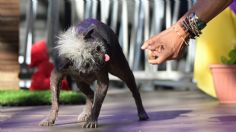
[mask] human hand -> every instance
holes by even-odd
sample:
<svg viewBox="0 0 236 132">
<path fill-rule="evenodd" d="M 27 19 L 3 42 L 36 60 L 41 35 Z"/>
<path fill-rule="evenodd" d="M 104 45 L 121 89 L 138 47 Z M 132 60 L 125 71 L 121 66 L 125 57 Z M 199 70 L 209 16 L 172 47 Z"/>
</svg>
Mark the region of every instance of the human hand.
<svg viewBox="0 0 236 132">
<path fill-rule="evenodd" d="M 159 34 L 152 37 L 149 40 L 145 41 L 141 48 L 144 50 L 146 49 L 148 52 L 148 59 L 149 63 L 154 64 L 158 64 L 162 63 L 167 60 L 175 59 L 179 58 L 182 54 L 183 50 L 187 45 L 187 41 L 189 40 L 189 34 L 185 32 L 182 28 L 179 23 L 176 23 L 176 24 L 167 29 Z"/>
</svg>

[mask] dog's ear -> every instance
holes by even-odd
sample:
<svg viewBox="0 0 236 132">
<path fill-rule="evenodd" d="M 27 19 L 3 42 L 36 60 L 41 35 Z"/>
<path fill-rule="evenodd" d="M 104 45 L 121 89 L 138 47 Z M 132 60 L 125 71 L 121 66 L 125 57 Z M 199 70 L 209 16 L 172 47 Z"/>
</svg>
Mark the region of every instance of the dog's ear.
<svg viewBox="0 0 236 132">
<path fill-rule="evenodd" d="M 92 33 L 94 33 L 96 26 L 94 25 L 90 25 L 92 26 L 89 26 L 87 30 L 83 32 L 83 35 L 85 40 L 91 38 L 92 38 Z"/>
<path fill-rule="evenodd" d="M 87 32 L 84 33 L 84 39 L 88 39 L 92 37 L 92 33 L 94 32 L 94 28 L 90 28 Z"/>
<path fill-rule="evenodd" d="M 107 30 L 109 29 L 104 29 L 99 26 L 94 25 L 96 24 L 91 24 L 84 32 L 83 30 L 83 35 L 85 40 L 87 39 L 94 38 L 98 38 L 102 40 L 107 43 L 111 43 L 110 41 L 111 39 L 111 35 L 113 34 L 108 34 L 106 30 Z"/>
</svg>

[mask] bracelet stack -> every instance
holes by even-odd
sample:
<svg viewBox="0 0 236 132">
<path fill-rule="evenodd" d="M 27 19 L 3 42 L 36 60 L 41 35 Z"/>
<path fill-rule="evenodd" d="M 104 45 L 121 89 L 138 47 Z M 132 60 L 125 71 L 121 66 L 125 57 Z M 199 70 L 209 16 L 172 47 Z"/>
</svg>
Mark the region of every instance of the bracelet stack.
<svg viewBox="0 0 236 132">
<path fill-rule="evenodd" d="M 194 13 L 193 13 L 191 14 L 184 19 L 182 23 L 182 28 L 186 31 L 184 32 L 188 32 L 190 34 L 190 38 L 195 39 L 197 36 L 198 38 L 201 33 L 201 31 L 206 25 L 206 23 L 200 20 L 196 14 Z"/>
</svg>

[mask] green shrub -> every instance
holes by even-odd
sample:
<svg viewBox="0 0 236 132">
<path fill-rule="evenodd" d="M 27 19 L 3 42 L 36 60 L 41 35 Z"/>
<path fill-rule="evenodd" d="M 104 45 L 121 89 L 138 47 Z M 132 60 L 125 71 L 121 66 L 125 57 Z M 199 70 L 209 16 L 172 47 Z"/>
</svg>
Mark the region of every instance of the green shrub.
<svg viewBox="0 0 236 132">
<path fill-rule="evenodd" d="M 45 105 L 50 105 L 51 103 L 51 92 L 49 91 L 37 91 L 19 90 L 0 90 L 0 106 L 26 106 Z M 68 91 L 61 91 L 60 94 L 60 104 L 83 104 L 85 103 L 85 99 L 84 95 L 78 92 Z"/>
<path fill-rule="evenodd" d="M 221 61 L 224 65 L 225 64 L 231 65 L 236 64 L 236 48 L 235 48 L 231 50 L 230 51 L 228 55 L 228 58 L 224 56 L 221 57 Z"/>
</svg>

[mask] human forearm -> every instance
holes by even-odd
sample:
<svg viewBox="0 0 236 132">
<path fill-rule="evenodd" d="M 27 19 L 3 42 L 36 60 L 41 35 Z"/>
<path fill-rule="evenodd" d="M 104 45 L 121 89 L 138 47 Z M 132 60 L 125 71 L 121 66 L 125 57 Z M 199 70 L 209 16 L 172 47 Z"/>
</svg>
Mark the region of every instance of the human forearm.
<svg viewBox="0 0 236 132">
<path fill-rule="evenodd" d="M 194 12 L 200 19 L 201 20 L 206 23 L 210 21 L 212 19 L 222 11 L 228 6 L 229 6 L 231 2 L 232 3 L 233 0 L 197 0 L 196 4 L 193 6 L 191 10 L 186 13 L 186 15 L 190 14 Z"/>
<path fill-rule="evenodd" d="M 206 26 L 206 22 L 207 23 L 221 12 L 228 6 L 232 3 L 233 0 L 197 0 L 197 1 L 189 11 L 180 19 L 179 20 L 176 25 L 181 25 L 183 28 L 183 30 L 180 29 L 179 32 L 183 32 L 182 34 L 185 36 L 190 36 L 185 38 L 194 38 L 199 37 L 200 33 L 201 35 L 201 30 Z M 186 31 L 183 31 L 184 30 Z"/>
</svg>

